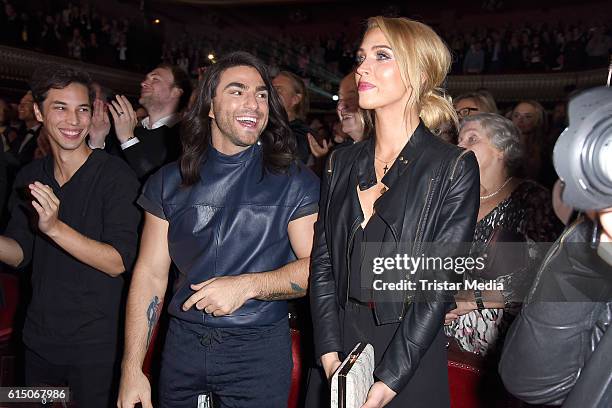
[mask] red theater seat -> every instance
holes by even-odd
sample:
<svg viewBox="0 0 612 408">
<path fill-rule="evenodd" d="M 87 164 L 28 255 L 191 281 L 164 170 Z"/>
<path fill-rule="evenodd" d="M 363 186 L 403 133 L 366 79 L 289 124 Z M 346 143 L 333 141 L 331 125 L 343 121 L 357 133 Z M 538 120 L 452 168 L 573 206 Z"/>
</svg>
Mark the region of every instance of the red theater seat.
<svg viewBox="0 0 612 408">
<path fill-rule="evenodd" d="M 293 367 L 291 375 L 291 386 L 288 404 L 288 408 L 297 408 L 300 398 L 302 375 L 302 359 L 300 349 L 301 351 L 301 339 L 300 332 L 295 329 L 291 329 L 292 351 Z"/>
<path fill-rule="evenodd" d="M 0 273 L 0 386 L 9 386 L 14 385 L 14 378 L 15 358 L 16 352 L 12 341 L 15 314 L 19 300 L 19 282 L 17 277 L 13 275 L 5 273 Z"/>
<path fill-rule="evenodd" d="M 159 325 L 157 325 L 154 330 L 143 364 L 143 372 L 148 378 L 150 382 L 152 379 L 152 368 L 154 360 L 161 358 L 161 354 L 160 348 L 156 344 L 157 337 Z"/>
<path fill-rule="evenodd" d="M 479 384 L 481 379 L 480 370 L 470 365 L 452 361 L 448 361 L 448 368 L 449 385 L 451 402 L 451 408 L 480 408 L 481 404 L 478 395 Z"/>
</svg>

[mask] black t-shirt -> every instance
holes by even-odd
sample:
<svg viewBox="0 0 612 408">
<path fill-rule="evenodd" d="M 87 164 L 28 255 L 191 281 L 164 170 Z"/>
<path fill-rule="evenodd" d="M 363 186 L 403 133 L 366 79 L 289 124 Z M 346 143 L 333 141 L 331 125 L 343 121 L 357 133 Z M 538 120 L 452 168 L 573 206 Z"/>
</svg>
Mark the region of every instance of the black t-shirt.
<svg viewBox="0 0 612 408">
<path fill-rule="evenodd" d="M 58 246 L 36 228 L 36 213 L 31 205 L 28 184 L 38 181 L 51 187 L 60 201 L 59 219 L 88 238 L 108 244 L 118 251 L 127 270 L 131 269 L 137 253 L 138 228 L 140 214 L 134 203 L 140 187 L 135 175 L 125 162 L 96 148 L 67 183 L 60 187 L 54 177 L 52 156 L 37 160 L 24 167 L 16 177 L 9 205 L 11 216 L 5 235 L 17 241 L 23 250 L 24 258 L 19 268 L 32 262 L 32 297 L 27 313 L 23 334 L 26 345 L 47 360 L 57 364 L 110 361 L 115 358 L 120 310 L 120 303 L 124 280 L 122 276 L 112 277 L 79 261 Z"/>
</svg>

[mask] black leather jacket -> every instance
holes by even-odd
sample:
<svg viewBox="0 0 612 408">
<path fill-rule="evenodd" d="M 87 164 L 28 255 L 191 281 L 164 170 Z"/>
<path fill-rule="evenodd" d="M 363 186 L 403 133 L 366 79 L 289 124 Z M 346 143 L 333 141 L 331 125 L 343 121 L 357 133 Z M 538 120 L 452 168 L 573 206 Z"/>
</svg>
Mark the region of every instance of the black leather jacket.
<svg viewBox="0 0 612 408">
<path fill-rule="evenodd" d="M 405 246 L 408 254 L 420 254 L 422 242 L 455 243 L 472 241 L 479 205 L 479 170 L 474 154 L 444 142 L 436 137 L 421 123 L 382 181 L 390 189 L 374 203 L 375 211 L 387 225 L 398 248 Z M 316 352 L 317 357 L 330 352 L 339 352 L 343 350 L 340 329 L 339 309 L 345 307 L 348 297 L 349 252 L 355 232 L 364 218 L 357 197 L 353 194 L 355 174 L 360 189 L 365 190 L 376 184 L 374 165 L 374 138 L 332 152 L 324 170 L 319 207 L 319 217 L 315 227 L 315 240 L 311 257 L 311 274 L 310 293 Z M 392 301 L 383 297 L 392 295 L 388 292 L 380 292 L 375 299 L 374 311 L 378 324 L 402 322 L 374 375 L 395 391 L 401 390 L 408 382 L 418 366 L 420 359 L 442 327 L 449 303 L 442 301 L 428 302 Z M 411 299 L 407 290 L 403 299 Z M 385 255 L 394 257 L 396 250 Z M 456 280 L 454 276 L 445 276 L 449 280 Z"/>
<path fill-rule="evenodd" d="M 611 335 L 609 327 L 612 322 L 612 267 L 604 262 L 590 246 L 594 224 L 588 219 L 581 217 L 566 230 L 548 253 L 539 271 L 526 303 L 507 334 L 499 368 L 504 385 L 515 396 L 531 404 L 545 404 L 584 408 L 612 406 L 612 375 L 610 349 L 603 349 L 603 339 L 605 335 L 609 345 Z"/>
</svg>

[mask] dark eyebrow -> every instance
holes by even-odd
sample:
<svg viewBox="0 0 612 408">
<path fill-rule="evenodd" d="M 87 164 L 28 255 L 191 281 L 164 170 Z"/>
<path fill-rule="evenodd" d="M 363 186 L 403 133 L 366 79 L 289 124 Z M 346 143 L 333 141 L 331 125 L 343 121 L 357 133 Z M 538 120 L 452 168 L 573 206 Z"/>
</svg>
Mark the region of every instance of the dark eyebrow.
<svg viewBox="0 0 612 408">
<path fill-rule="evenodd" d="M 234 87 L 238 88 L 242 90 L 248 90 L 248 86 L 244 84 L 237 82 L 232 82 L 230 83 L 224 87 L 224 90 L 230 88 Z M 268 91 L 268 89 L 265 85 L 261 85 L 256 87 L 256 92 L 267 91 Z"/>
<path fill-rule="evenodd" d="M 224 87 L 224 91 L 225 90 L 232 87 L 236 87 L 242 90 L 248 89 L 247 88 L 247 86 L 241 83 L 235 82 L 231 82 Z"/>
<path fill-rule="evenodd" d="M 57 101 L 52 101 L 51 104 L 56 105 L 61 105 L 65 106 L 69 105 L 65 102 L 56 100 Z M 85 104 L 81 104 L 77 106 L 79 107 L 91 107 L 91 104 L 87 103 Z"/>
</svg>

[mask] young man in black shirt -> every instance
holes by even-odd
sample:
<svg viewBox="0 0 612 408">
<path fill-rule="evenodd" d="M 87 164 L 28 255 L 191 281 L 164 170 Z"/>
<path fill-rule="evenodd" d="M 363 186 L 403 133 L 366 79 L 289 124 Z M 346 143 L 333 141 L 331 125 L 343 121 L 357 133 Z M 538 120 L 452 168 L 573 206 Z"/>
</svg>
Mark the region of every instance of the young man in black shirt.
<svg viewBox="0 0 612 408">
<path fill-rule="evenodd" d="M 25 372 L 27 386 L 69 386 L 72 400 L 80 407 L 107 407 L 110 400 L 116 356 L 121 294 L 123 285 L 122 273 L 131 268 L 137 249 L 137 231 L 140 215 L 133 203 L 139 189 L 139 183 L 127 164 L 101 150 L 91 150 L 84 141 L 91 126 L 92 94 L 89 75 L 67 67 L 54 67 L 35 72 L 32 83 L 36 117 L 46 129 L 53 155 L 33 162 L 23 168 L 17 176 L 10 201 L 11 217 L 4 236 L 0 236 L 0 261 L 18 269 L 32 262 L 32 298 L 29 305 L 22 336 L 26 347 Z"/>
</svg>

